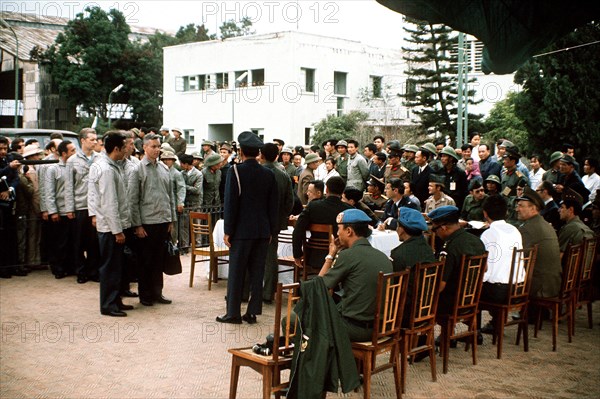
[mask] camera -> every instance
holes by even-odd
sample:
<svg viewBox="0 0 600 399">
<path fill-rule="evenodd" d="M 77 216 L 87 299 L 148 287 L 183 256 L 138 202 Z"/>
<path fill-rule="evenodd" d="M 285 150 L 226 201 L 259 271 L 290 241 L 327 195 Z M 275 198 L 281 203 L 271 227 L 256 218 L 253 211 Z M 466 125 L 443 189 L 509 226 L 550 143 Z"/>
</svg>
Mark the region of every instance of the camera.
<svg viewBox="0 0 600 399">
<path fill-rule="evenodd" d="M 253 352 L 256 354 L 264 356 L 270 356 L 272 353 L 272 348 L 268 346 L 265 344 L 260 344 L 256 343 L 252 348 Z"/>
</svg>

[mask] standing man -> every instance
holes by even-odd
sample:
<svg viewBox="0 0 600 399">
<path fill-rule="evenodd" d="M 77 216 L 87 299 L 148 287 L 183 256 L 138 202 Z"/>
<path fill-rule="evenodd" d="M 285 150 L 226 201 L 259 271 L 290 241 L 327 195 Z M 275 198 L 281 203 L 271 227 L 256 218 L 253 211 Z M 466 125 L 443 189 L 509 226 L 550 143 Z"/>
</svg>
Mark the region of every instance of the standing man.
<svg viewBox="0 0 600 399">
<path fill-rule="evenodd" d="M 556 195 L 553 184 L 548 181 L 542 181 L 535 191 L 539 194 L 544 203 L 544 207 L 541 209 L 540 214 L 546 221 L 552 225 L 557 234 L 560 230 L 563 224 L 564 223 L 560 220 L 559 205 L 553 200 Z"/>
<path fill-rule="evenodd" d="M 284 147 L 282 151 L 280 156 L 282 161 L 281 160 L 281 164 L 290 178 L 291 180 L 295 174 L 297 168 L 295 167 L 291 161 L 292 157 L 292 149 L 288 147 Z"/>
<path fill-rule="evenodd" d="M 7 138 L 2 136 L 0 139 L 0 177 L 4 180 L 0 182 L 0 241 L 3 247 L 3 254 L 0 258 L 0 278 L 11 278 L 12 270 L 17 263 L 17 241 L 16 222 L 13 213 L 13 209 L 15 197 L 15 190 L 19 183 L 19 178 L 18 171 L 21 165 L 19 161 L 8 156 L 9 142 Z"/>
<path fill-rule="evenodd" d="M 361 192 L 365 190 L 365 182 L 369 176 L 369 170 L 366 159 L 358 153 L 359 143 L 355 140 L 348 140 L 348 154 L 347 183 L 347 187 L 353 187 L 357 189 Z"/>
<path fill-rule="evenodd" d="M 529 172 L 529 177 L 530 185 L 533 190 L 536 190 L 539 185 L 542 181 L 545 171 L 542 167 L 542 163 L 539 155 L 532 155 L 530 159 L 530 163 L 531 169 Z"/>
<path fill-rule="evenodd" d="M 390 141 L 390 146 L 391 150 L 388 156 L 388 164 L 384 173 L 384 180 L 386 183 L 395 178 L 401 179 L 403 181 L 410 181 L 410 175 L 409 171 L 405 167 L 401 165 L 400 159 L 401 159 L 402 152 L 398 144 Z"/>
<path fill-rule="evenodd" d="M 243 162 L 234 166 L 228 173 L 225 191 L 224 218 L 224 242 L 230 249 L 229 276 L 227 284 L 227 311 L 225 315 L 216 317 L 216 321 L 223 323 L 241 324 L 243 320 L 251 324 L 256 323 L 256 315 L 262 314 L 263 284 L 265 265 L 269 242 L 279 232 L 278 215 L 279 204 L 276 178 L 273 172 L 259 165 L 256 159 L 264 145 L 262 139 L 252 132 L 245 131 L 239 135 L 240 155 Z M 245 314 L 241 316 L 241 306 L 242 294 L 246 273 L 248 273 L 250 284 L 250 300 Z"/>
<path fill-rule="evenodd" d="M 184 131 L 180 128 L 173 128 L 172 131 L 174 137 L 169 143 L 174 150 L 176 156 L 179 157 L 186 153 L 187 145 L 186 139 L 182 137 Z"/>
<path fill-rule="evenodd" d="M 430 177 L 429 187 L 428 188 L 430 196 L 425 202 L 423 208 L 425 213 L 429 213 L 435 209 L 446 206 L 455 206 L 456 204 L 453 198 L 446 194 L 444 190 L 445 181 L 443 177 L 433 174 Z"/>
<path fill-rule="evenodd" d="M 135 171 L 130 175 L 129 189 L 132 225 L 135 229 L 135 234 L 139 239 L 140 274 L 138 280 L 140 303 L 145 306 L 151 306 L 155 303 L 168 304 L 173 302 L 169 299 L 165 298 L 162 293 L 163 287 L 163 267 L 166 253 L 165 244 L 173 228 L 173 223 L 176 219 L 175 202 L 171 180 L 167 166 L 159 161 L 160 147 L 160 140 L 158 136 L 153 134 L 149 134 L 144 137 L 144 149 L 145 155 Z"/>
<path fill-rule="evenodd" d="M 479 148 L 478 153 L 480 159 L 479 162 L 479 166 L 482 177 L 484 181 L 491 175 L 500 176 L 502 168 L 500 164 L 492 159 L 489 147 L 487 144 L 481 144 L 477 147 Z"/>
<path fill-rule="evenodd" d="M 180 226 L 179 236 L 180 246 L 184 252 L 187 252 L 190 242 L 189 237 L 190 233 L 189 228 L 189 212 L 191 211 L 196 212 L 201 210 L 203 198 L 203 177 L 201 172 L 193 166 L 193 156 L 185 154 L 180 157 L 180 163 L 185 184 L 186 192 L 184 204 L 184 211 Z"/>
<path fill-rule="evenodd" d="M 456 166 L 459 159 L 459 157 L 451 146 L 445 146 L 441 152 L 441 162 L 443 166 L 443 169 L 439 171 L 439 175 L 443 177 L 446 192 L 454 201 L 459 209 L 462 208 L 463 203 L 468 191 L 468 181 L 465 173 Z"/>
<path fill-rule="evenodd" d="M 186 193 L 186 188 L 184 179 L 182 173 L 174 167 L 175 162 L 177 159 L 176 155 L 170 151 L 164 151 L 160 157 L 160 159 L 168 168 L 173 192 L 172 194 L 175 201 L 176 210 L 177 214 L 177 218 L 173 220 L 173 228 L 171 231 L 171 240 L 173 244 L 178 245 L 178 237 L 179 227 L 184 209 L 184 205 Z"/>
<path fill-rule="evenodd" d="M 59 144 L 57 151 L 59 156 L 59 164 L 52 164 L 44 175 L 43 189 L 49 219 L 52 222 L 50 232 L 51 241 L 49 246 L 50 252 L 49 257 L 51 270 L 57 279 L 61 279 L 75 272 L 72 256 L 72 225 L 75 215 L 73 211 L 66 208 L 66 189 L 65 185 L 66 177 L 68 172 L 66 163 L 69 158 L 75 154 L 76 148 L 74 144 L 65 140 Z"/>
<path fill-rule="evenodd" d="M 429 151 L 420 150 L 416 152 L 414 159 L 416 166 L 412 171 L 411 181 L 414 185 L 414 195 L 419 199 L 420 203 L 424 205 L 425 202 L 429 196 L 429 192 L 428 188 L 430 175 L 432 170 L 428 163 L 430 155 Z"/>
<path fill-rule="evenodd" d="M 376 152 L 385 152 L 385 139 L 383 136 L 379 135 L 378 135 L 374 137 L 373 142 L 376 146 Z"/>
<path fill-rule="evenodd" d="M 588 202 L 590 193 L 584 184 L 576 170 L 576 163 L 574 158 L 569 155 L 563 155 L 559 162 L 559 169 L 562 176 L 556 186 L 556 191 L 561 194 L 569 188 L 577 192 L 583 199 L 583 204 Z"/>
<path fill-rule="evenodd" d="M 204 140 L 201 145 L 201 154 L 205 160 L 209 155 L 210 155 L 214 153 L 213 147 L 214 143 L 213 142 L 208 140 Z"/>
<path fill-rule="evenodd" d="M 222 175 L 220 170 L 223 159 L 219 154 L 214 153 L 205 158 L 204 167 L 202 171 L 203 181 L 203 206 L 208 213 L 210 210 L 221 206 L 221 203 L 219 189 L 221 183 Z"/>
<path fill-rule="evenodd" d="M 115 317 L 123 317 L 128 315 L 122 310 L 134 308 L 130 305 L 123 305 L 120 295 L 121 287 L 122 269 L 124 265 L 124 246 L 126 239 L 124 232 L 129 226 L 130 222 L 129 207 L 122 169 L 117 163 L 127 157 L 126 136 L 119 132 L 109 132 L 104 136 L 106 153 L 101 155 L 91 168 L 90 173 L 89 185 L 90 199 L 89 204 L 91 213 L 95 215 L 97 235 L 101 257 L 100 264 L 100 314 Z"/>
<path fill-rule="evenodd" d="M 277 185 L 278 203 L 278 231 L 287 230 L 288 218 L 292 209 L 294 200 L 291 179 L 288 174 L 276 166 L 275 162 L 277 158 L 278 150 L 277 145 L 268 142 L 261 150 L 261 162 L 265 168 L 270 169 L 274 173 Z M 278 280 L 278 263 L 277 259 L 278 239 L 278 235 L 273 235 L 269 244 L 265 266 L 264 283 L 263 294 L 262 298 L 265 303 L 272 303 Z"/>
<path fill-rule="evenodd" d="M 505 170 L 504 170 L 501 178 L 502 190 L 502 194 L 508 197 L 513 197 L 517 195 L 517 187 L 521 181 L 525 181 L 526 184 L 529 185 L 528 175 L 523 174 L 519 171 L 517 166 L 520 156 L 516 147 L 508 147 L 503 156 L 503 162 Z"/>
<path fill-rule="evenodd" d="M 88 178 L 90 167 L 98 158 L 100 154 L 93 152 L 97 139 L 96 131 L 91 128 L 83 128 L 79 135 L 81 147 L 67 162 L 67 173 L 65 177 L 65 194 L 66 208 L 68 212 L 74 212 L 72 244 L 74 265 L 77 273 L 77 282 L 81 284 L 86 282 L 90 279 L 98 281 L 99 277 L 99 251 L 97 235 L 88 212 Z"/>
<path fill-rule="evenodd" d="M 336 149 L 339 155 L 336 161 L 337 163 L 336 167 L 338 172 L 342 178 L 346 181 L 348 177 L 348 144 L 346 140 L 339 140 L 336 145 Z"/>
<path fill-rule="evenodd" d="M 600 187 L 600 176 L 595 172 L 598 168 L 598 160 L 594 158 L 586 158 L 584 161 L 583 171 L 584 169 L 584 176 L 582 177 L 582 181 L 590 193 L 589 197 L 589 201 L 592 202 L 596 199 L 596 192 Z"/>
<path fill-rule="evenodd" d="M 303 205 L 306 205 L 308 203 L 308 199 L 307 192 L 310 182 L 314 180 L 314 172 L 318 165 L 320 158 L 317 154 L 307 154 L 305 161 L 305 168 L 300 175 L 298 182 L 297 193 L 298 197 Z"/>
</svg>

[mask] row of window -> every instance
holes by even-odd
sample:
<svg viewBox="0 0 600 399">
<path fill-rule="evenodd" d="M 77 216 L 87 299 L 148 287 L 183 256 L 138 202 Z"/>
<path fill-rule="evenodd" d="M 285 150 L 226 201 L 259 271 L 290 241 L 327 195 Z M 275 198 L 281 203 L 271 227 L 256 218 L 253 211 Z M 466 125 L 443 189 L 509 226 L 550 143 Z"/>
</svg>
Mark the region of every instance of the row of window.
<svg viewBox="0 0 600 399">
<path fill-rule="evenodd" d="M 265 82 L 265 69 L 255 69 L 251 70 L 194 75 L 176 77 L 175 85 L 176 91 L 200 91 L 212 89 L 226 89 L 230 88 L 229 80 L 230 74 L 233 74 L 235 81 L 231 88 L 241 88 L 251 86 L 263 86 Z M 300 75 L 300 84 L 307 93 L 315 93 L 315 78 L 316 70 L 309 68 L 301 68 Z M 347 72 L 334 71 L 334 94 L 341 96 L 347 95 Z M 370 89 L 374 98 L 382 98 L 382 76 L 370 76 Z"/>
</svg>

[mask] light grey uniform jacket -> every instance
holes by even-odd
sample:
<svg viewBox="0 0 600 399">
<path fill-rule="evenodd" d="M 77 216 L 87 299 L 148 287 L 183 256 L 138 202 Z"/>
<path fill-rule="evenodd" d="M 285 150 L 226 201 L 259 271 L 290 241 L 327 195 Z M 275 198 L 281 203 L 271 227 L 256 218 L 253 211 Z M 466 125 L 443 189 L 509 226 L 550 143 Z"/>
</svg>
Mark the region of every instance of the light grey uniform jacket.
<svg viewBox="0 0 600 399">
<path fill-rule="evenodd" d="M 65 183 L 65 189 L 66 193 L 65 198 L 67 211 L 71 212 L 88 209 L 87 199 L 88 189 L 88 178 L 90 167 L 98 158 L 100 154 L 92 151 L 92 155 L 89 158 L 79 149 L 76 154 L 70 157 L 67 161 L 67 172 Z"/>
<path fill-rule="evenodd" d="M 68 210 L 66 206 L 65 193 L 65 183 L 67 171 L 67 165 L 61 159 L 58 164 L 52 164 L 43 173 L 43 200 L 45 208 L 49 215 L 58 213 L 60 215 L 64 216 L 69 212 L 73 212 L 73 210 Z"/>
</svg>

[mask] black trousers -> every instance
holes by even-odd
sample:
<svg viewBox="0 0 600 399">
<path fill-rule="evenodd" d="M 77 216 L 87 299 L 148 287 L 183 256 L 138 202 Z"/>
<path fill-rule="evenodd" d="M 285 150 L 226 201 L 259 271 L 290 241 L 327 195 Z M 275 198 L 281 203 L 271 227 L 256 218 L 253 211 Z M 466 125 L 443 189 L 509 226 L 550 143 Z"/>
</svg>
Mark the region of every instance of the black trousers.
<svg viewBox="0 0 600 399">
<path fill-rule="evenodd" d="M 69 219 L 65 216 L 59 216 L 60 220 L 56 222 L 50 221 L 49 254 L 48 252 L 50 266 L 52 273 L 56 275 L 65 274 L 74 274 L 75 271 L 72 256 L 73 252 L 72 250 L 73 220 Z"/>
<path fill-rule="evenodd" d="M 506 302 L 508 298 L 508 288 L 509 288 L 508 284 L 499 284 L 484 282 L 482 288 L 480 300 L 482 301 L 496 303 L 501 304 Z M 481 328 L 481 310 L 478 313 L 478 327 Z M 494 324 L 494 315 L 492 315 L 491 323 Z"/>
<path fill-rule="evenodd" d="M 143 225 L 148 237 L 138 239 L 138 258 L 140 262 L 140 267 L 138 281 L 139 297 L 141 301 L 146 301 L 150 302 L 158 298 L 162 295 L 163 283 L 163 268 L 165 260 L 166 250 L 166 240 L 170 240 L 170 236 L 168 230 L 169 223 L 160 223 L 162 224 Z"/>
<path fill-rule="evenodd" d="M 0 206 L 0 242 L 2 246 L 2 250 L 0 254 L 0 275 L 10 275 L 12 270 L 17 266 L 17 240 L 16 219 L 12 212 L 12 203 L 7 203 L 3 202 Z"/>
<path fill-rule="evenodd" d="M 73 227 L 72 244 L 74 265 L 78 276 L 85 277 L 94 278 L 98 276 L 100 263 L 99 242 L 97 237 L 96 230 L 92 224 L 87 210 L 79 210 L 75 212 L 75 218 L 73 221 Z"/>
<path fill-rule="evenodd" d="M 229 272 L 227 288 L 227 315 L 231 317 L 237 317 L 241 316 L 241 305 L 244 282 L 247 273 L 249 277 L 250 289 L 250 298 L 246 313 L 257 315 L 262 313 L 262 300 L 263 282 L 265 267 L 265 263 L 269 241 L 268 239 L 254 239 L 252 240 L 232 240 L 230 249 L 229 264 Z"/>
<path fill-rule="evenodd" d="M 130 282 L 138 280 L 139 267 L 138 246 L 139 242 L 137 237 L 135 236 L 133 228 L 129 228 L 124 231 L 126 238 L 126 242 L 124 250 L 124 258 L 121 277 L 121 294 L 124 294 L 125 292 L 130 290 Z"/>
<path fill-rule="evenodd" d="M 116 243 L 115 236 L 111 233 L 104 233 L 98 232 L 97 235 L 99 246 L 101 261 L 99 272 L 100 276 L 100 306 L 101 312 L 119 311 L 119 306 L 121 302 L 120 293 L 121 276 L 123 264 L 123 253 L 124 245 Z"/>
</svg>

